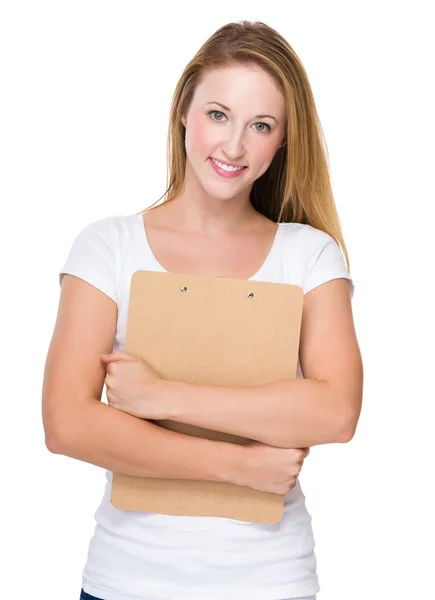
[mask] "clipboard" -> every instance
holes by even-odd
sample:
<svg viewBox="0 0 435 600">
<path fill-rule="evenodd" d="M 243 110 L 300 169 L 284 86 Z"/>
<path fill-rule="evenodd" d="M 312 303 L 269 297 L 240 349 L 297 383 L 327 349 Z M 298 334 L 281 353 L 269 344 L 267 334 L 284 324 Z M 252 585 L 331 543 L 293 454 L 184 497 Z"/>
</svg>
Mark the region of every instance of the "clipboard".
<svg viewBox="0 0 435 600">
<path fill-rule="evenodd" d="M 156 271 L 138 270 L 132 274 L 128 312 L 125 351 L 141 357 L 164 378 L 207 385 L 250 386 L 296 377 L 304 293 L 302 288 L 295 284 L 268 282 L 208 276 L 198 276 Z M 224 517 L 243 521 L 273 524 L 279 522 L 283 516 L 284 495 L 262 491 L 225 482 L 136 477 L 113 472 L 111 496 L 111 504 L 118 509 L 175 515 Z M 157 425 L 183 434 L 232 443 L 245 444 L 252 440 L 244 437 L 168 420 L 149 420 Z"/>
</svg>

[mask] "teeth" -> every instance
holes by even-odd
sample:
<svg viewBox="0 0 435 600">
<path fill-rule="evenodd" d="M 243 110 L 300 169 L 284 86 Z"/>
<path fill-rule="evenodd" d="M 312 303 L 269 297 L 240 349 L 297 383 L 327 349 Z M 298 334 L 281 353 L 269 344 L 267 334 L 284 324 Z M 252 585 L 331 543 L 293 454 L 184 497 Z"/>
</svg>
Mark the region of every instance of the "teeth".
<svg viewBox="0 0 435 600">
<path fill-rule="evenodd" d="M 245 167 L 234 167 L 226 165 L 212 158 L 211 160 L 221 168 L 224 170 L 229 171 L 237 171 L 242 169 Z"/>
</svg>

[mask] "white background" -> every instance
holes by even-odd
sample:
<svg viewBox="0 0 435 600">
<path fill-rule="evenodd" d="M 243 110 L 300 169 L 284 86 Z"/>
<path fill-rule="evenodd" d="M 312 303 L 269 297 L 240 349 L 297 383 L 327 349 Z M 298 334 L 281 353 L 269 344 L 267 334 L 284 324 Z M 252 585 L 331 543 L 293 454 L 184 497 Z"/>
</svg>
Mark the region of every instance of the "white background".
<svg viewBox="0 0 435 600">
<path fill-rule="evenodd" d="M 277 1 L 218 3 L 75 0 L 26 2 L 8 0 L 0 4 L 1 234 L 2 314 L 2 493 L 1 497 L 2 599 L 78 600 L 83 566 L 105 482 L 102 468 L 49 452 L 45 446 L 41 412 L 41 392 L 44 364 L 53 329 L 59 297 L 58 274 L 76 233 L 89 222 L 111 215 L 137 213 L 155 202 L 165 192 L 167 124 L 170 98 L 183 68 L 204 41 L 221 25 L 239 19 L 261 20 L 276 28 L 294 48 L 307 70 L 328 144 L 333 187 L 350 256 L 350 270 L 355 282 L 354 317 L 365 369 L 364 404 L 357 432 L 351 443 L 312 447 L 300 477 L 313 523 L 322 600 L 417 600 L 435 597 L 432 575 L 434 559 L 433 429 L 434 381 L 434 162 L 433 23 L 429 17 L 430 2 L 347 2 Z"/>
</svg>

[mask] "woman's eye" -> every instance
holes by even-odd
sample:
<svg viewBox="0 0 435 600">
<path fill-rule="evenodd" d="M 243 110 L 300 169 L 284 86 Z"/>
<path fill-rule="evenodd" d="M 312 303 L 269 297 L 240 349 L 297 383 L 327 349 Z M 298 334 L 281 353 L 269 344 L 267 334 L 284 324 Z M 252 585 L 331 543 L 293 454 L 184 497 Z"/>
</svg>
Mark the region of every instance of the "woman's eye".
<svg viewBox="0 0 435 600">
<path fill-rule="evenodd" d="M 269 132 L 271 128 L 270 127 L 268 124 L 261 122 L 255 124 L 259 124 L 262 125 L 266 127 Z M 265 130 L 264 129 L 259 132 L 262 133 L 265 131 Z M 258 129 L 257 130 L 258 132 Z"/>
<path fill-rule="evenodd" d="M 271 130 L 271 127 L 267 124 L 263 122 L 258 122 L 254 124 L 257 125 L 261 125 L 265 127 L 267 129 L 255 129 L 260 133 L 265 133 Z M 223 115 L 225 116 L 223 112 L 214 110 L 208 112 L 209 117 L 210 116 L 214 114 L 215 115 Z M 221 119 L 215 119 L 213 116 L 212 120 L 215 121 L 220 122 L 223 120 Z"/>
<path fill-rule="evenodd" d="M 208 113 L 209 115 L 214 114 L 220 114 L 222 115 L 225 114 L 219 111 L 217 111 L 213 110 L 215 111 L 211 111 Z M 220 121 L 222 119 L 216 119 Z M 215 120 L 214 118 L 213 120 Z"/>
</svg>

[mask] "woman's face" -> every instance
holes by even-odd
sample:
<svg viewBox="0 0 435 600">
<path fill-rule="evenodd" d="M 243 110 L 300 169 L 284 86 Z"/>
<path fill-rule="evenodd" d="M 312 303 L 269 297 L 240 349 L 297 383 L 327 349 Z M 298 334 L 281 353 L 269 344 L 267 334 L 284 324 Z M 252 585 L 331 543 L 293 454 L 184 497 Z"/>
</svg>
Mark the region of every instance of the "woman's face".
<svg viewBox="0 0 435 600">
<path fill-rule="evenodd" d="M 188 163 L 186 173 L 192 170 L 203 188 L 213 197 L 232 197 L 249 188 L 268 168 L 276 152 L 282 143 L 286 132 L 286 119 L 284 98 L 269 75 L 258 67 L 236 65 L 217 69 L 206 74 L 196 89 L 187 116 L 181 119 L 186 129 L 185 143 Z M 213 167 L 210 157 L 228 163 L 246 166 L 238 177 L 228 178 L 217 173 Z"/>
</svg>

